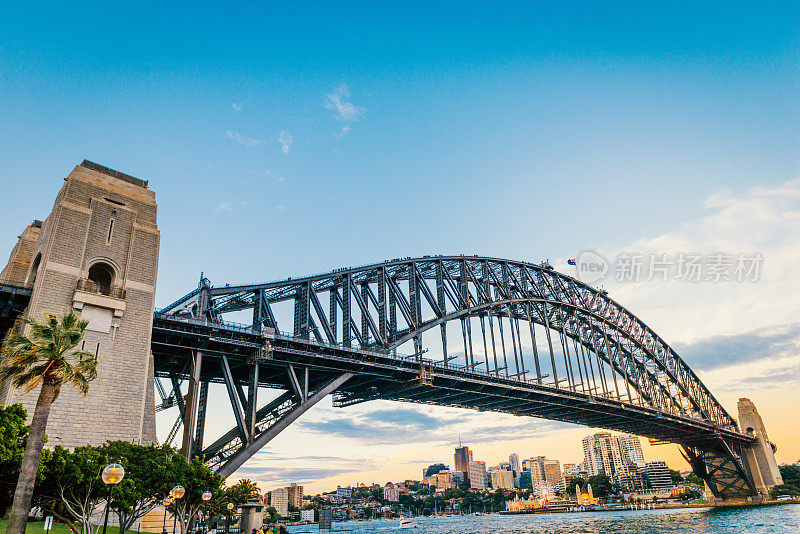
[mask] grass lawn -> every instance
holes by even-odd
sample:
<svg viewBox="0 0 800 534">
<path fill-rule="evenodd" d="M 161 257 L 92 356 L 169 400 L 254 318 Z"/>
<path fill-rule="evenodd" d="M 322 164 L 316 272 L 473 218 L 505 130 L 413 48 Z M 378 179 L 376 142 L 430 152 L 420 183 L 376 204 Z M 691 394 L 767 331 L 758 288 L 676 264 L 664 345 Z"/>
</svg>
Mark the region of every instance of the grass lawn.
<svg viewBox="0 0 800 534">
<path fill-rule="evenodd" d="M 26 534 L 44 534 L 44 521 L 40 522 L 29 522 L 26 529 Z M 51 534 L 70 534 L 70 530 L 66 525 L 58 523 L 54 523 L 51 530 L 48 532 Z M 107 529 L 107 534 L 119 534 L 119 529 L 115 526 L 109 526 Z M 6 528 L 7 520 L 0 520 L 0 533 L 6 533 Z M 136 530 L 127 530 L 128 534 L 135 534 Z M 100 530 L 102 534 L 102 527 L 101 525 Z"/>
</svg>

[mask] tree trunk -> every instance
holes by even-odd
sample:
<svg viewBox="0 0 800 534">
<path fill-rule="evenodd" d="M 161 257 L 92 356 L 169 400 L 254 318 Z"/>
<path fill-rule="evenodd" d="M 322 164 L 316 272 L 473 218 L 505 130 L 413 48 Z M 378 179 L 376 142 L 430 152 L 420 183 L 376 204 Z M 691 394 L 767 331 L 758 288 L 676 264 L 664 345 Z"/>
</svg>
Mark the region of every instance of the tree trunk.
<svg viewBox="0 0 800 534">
<path fill-rule="evenodd" d="M 46 432 L 46 427 L 50 412 L 51 406 L 58 394 L 56 386 L 49 382 L 43 381 L 32 420 L 27 441 L 26 448 L 22 462 L 6 532 L 8 534 L 24 534 L 31 506 L 33 491 Z"/>
</svg>

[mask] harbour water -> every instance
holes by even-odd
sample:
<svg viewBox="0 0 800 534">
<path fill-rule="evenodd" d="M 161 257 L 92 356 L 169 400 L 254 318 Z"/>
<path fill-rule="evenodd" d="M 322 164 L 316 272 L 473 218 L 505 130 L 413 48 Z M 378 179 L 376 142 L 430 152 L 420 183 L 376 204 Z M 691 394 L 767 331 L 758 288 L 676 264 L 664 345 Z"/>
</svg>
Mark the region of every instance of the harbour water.
<svg viewBox="0 0 800 534">
<path fill-rule="evenodd" d="M 552 513 L 548 514 L 464 516 L 416 518 L 417 528 L 402 531 L 418 534 L 635 534 L 752 534 L 783 533 L 800 534 L 800 504 L 757 507 L 676 509 L 587 513 Z M 335 523 L 332 532 L 348 532 L 354 534 L 387 533 L 391 531 L 400 531 L 397 520 L 347 522 Z M 293 534 L 319 532 L 317 525 L 291 526 L 288 531 Z"/>
</svg>

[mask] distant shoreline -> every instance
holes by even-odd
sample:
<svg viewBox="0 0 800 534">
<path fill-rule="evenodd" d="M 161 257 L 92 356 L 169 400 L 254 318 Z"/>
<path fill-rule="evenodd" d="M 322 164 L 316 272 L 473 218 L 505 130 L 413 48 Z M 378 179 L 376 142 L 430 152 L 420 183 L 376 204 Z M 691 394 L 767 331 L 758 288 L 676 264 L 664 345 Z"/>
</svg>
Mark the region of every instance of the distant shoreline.
<svg viewBox="0 0 800 534">
<path fill-rule="evenodd" d="M 749 502 L 745 501 L 741 502 L 705 503 L 690 503 L 686 504 L 680 503 L 658 504 L 654 506 L 653 510 L 664 509 L 716 508 L 753 507 L 782 505 L 793 504 L 800 504 L 800 499 L 784 501 L 772 500 L 757 502 Z M 540 509 L 516 511 L 500 511 L 499 514 L 504 515 L 519 515 L 549 513 L 586 513 L 603 512 L 626 511 L 635 511 L 623 506 L 617 506 L 612 508 L 602 507 L 580 510 L 558 509 L 550 509 L 544 508 Z"/>
</svg>

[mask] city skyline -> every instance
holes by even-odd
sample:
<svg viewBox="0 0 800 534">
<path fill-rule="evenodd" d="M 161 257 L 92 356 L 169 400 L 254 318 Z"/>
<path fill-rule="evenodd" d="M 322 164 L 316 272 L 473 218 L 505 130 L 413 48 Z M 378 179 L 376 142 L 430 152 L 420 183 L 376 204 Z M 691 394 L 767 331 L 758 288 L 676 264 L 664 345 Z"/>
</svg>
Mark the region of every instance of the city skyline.
<svg viewBox="0 0 800 534">
<path fill-rule="evenodd" d="M 800 172 L 797 83 L 800 14 L 796 5 L 772 5 L 756 11 L 745 5 L 666 6 L 660 5 L 563 7 L 528 5 L 500 9 L 481 3 L 345 8 L 328 4 L 229 7 L 202 5 L 188 13 L 180 5 L 68 6 L 46 3 L 10 5 L 0 27 L 5 38 L 0 57 L 0 212 L 0 254 L 6 259 L 22 229 L 49 213 L 64 176 L 84 158 L 149 181 L 159 206 L 157 225 L 161 235 L 155 303 L 158 308 L 195 288 L 202 272 L 215 284 L 273 280 L 400 257 L 450 253 L 550 262 L 560 273 L 579 276 L 571 261 L 590 251 L 608 262 L 608 278 L 594 283 L 650 326 L 674 348 L 732 415 L 739 397 L 751 397 L 763 417 L 780 463 L 800 460 L 800 436 L 793 407 L 800 403 L 800 342 L 795 275 L 800 258 Z M 582 457 L 582 438 L 604 429 L 508 415 L 378 401 L 341 409 L 324 400 L 266 446 L 230 478 L 253 478 L 263 489 L 298 482 L 311 491 L 361 480 L 394 480 L 438 461 L 449 463 L 460 433 L 490 466 L 506 460 L 510 451 L 527 451 L 570 463 Z M 672 276 L 680 257 L 716 255 L 761 257 L 757 279 L 688 281 Z M 616 277 L 623 258 L 663 259 L 672 262 L 669 276 Z M 213 440 L 229 429 L 233 414 L 226 402 L 210 403 L 206 438 Z M 644 460 L 664 460 L 674 469 L 688 468 L 676 445 L 652 447 L 642 443 Z M 175 420 L 167 409 L 156 418 L 159 439 L 165 440 Z M 223 385 L 211 384 L 212 399 L 226 396 Z"/>
</svg>

